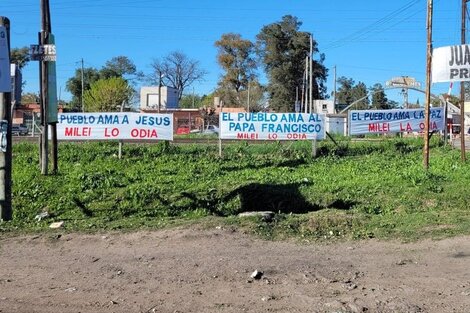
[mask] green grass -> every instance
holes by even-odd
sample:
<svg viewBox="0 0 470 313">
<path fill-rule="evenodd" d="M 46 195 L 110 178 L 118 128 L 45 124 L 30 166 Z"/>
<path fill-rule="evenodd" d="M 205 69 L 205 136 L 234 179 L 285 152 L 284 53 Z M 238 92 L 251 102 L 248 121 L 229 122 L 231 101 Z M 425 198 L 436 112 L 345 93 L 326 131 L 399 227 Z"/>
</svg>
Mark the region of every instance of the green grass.
<svg viewBox="0 0 470 313">
<path fill-rule="evenodd" d="M 59 151 L 59 174 L 44 176 L 39 173 L 37 144 L 22 143 L 14 145 L 13 176 L 13 221 L 0 223 L 0 232 L 7 233 L 47 231 L 51 221 L 64 220 L 66 231 L 86 231 L 152 229 L 190 223 L 212 226 L 218 224 L 240 228 L 270 239 L 298 238 L 304 240 L 326 240 L 368 238 L 414 240 L 420 238 L 438 238 L 470 233 L 469 197 L 467 190 L 470 180 L 469 164 L 460 162 L 460 152 L 440 145 L 437 140 L 431 142 L 430 170 L 424 171 L 422 164 L 422 141 L 418 139 L 385 138 L 381 141 L 352 142 L 342 137 L 339 148 L 328 141 L 320 142 L 317 158 L 311 156 L 311 142 L 249 144 L 242 142 L 224 146 L 224 156 L 219 158 L 217 145 L 125 144 L 121 161 L 117 157 L 117 143 L 61 143 Z M 268 222 L 255 218 L 237 218 L 238 212 L 268 209 L 277 213 L 273 221 Z M 48 211 L 53 217 L 38 222 L 33 218 L 42 211 Z"/>
</svg>

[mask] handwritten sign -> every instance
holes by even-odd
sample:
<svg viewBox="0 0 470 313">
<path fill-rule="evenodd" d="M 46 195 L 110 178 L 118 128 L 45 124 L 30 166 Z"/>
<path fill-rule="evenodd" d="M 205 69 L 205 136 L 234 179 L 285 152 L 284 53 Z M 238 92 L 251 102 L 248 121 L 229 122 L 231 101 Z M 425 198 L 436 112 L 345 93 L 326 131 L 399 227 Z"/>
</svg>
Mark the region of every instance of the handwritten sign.
<svg viewBox="0 0 470 313">
<path fill-rule="evenodd" d="M 219 117 L 220 121 L 220 139 L 261 140 L 303 140 L 324 139 L 325 133 L 324 123 L 325 117 L 323 114 L 309 114 L 287 113 L 267 113 L 263 112 L 253 113 L 236 113 L 222 112 Z"/>
<path fill-rule="evenodd" d="M 148 140 L 173 140 L 173 118 L 172 114 L 155 114 L 123 113 L 78 113 L 58 114 L 57 135 L 59 140 L 119 140 L 123 139 Z"/>
<path fill-rule="evenodd" d="M 413 132 L 420 132 L 424 131 L 425 125 L 424 118 L 425 116 L 424 109 L 403 109 L 401 110 L 353 110 L 349 112 L 349 135 L 386 133 Z M 444 112 L 444 108 L 431 108 L 430 113 L 430 121 L 429 130 L 434 131 L 443 130 L 445 125 Z"/>
</svg>

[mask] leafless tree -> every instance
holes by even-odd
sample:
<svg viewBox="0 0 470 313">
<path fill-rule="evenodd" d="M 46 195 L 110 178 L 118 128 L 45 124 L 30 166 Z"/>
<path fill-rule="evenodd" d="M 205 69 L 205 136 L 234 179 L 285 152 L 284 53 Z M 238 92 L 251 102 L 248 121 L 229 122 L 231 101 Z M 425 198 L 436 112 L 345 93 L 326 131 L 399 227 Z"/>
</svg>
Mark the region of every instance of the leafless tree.
<svg viewBox="0 0 470 313">
<path fill-rule="evenodd" d="M 190 59 L 188 56 L 181 52 L 174 51 L 162 59 L 154 59 L 151 65 L 153 72 L 148 78 L 149 82 L 156 85 L 166 85 L 174 88 L 178 90 L 178 96 L 180 101 L 185 88 L 191 85 L 196 81 L 201 81 L 207 73 L 205 70 L 201 69 L 197 60 Z"/>
</svg>

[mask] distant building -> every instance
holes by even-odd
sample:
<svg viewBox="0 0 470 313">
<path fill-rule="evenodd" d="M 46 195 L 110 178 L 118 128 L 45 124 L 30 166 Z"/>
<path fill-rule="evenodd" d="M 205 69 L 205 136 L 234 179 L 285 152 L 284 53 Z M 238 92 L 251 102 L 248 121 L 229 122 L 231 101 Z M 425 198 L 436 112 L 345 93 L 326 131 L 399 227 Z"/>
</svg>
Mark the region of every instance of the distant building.
<svg viewBox="0 0 470 313">
<path fill-rule="evenodd" d="M 157 86 L 151 86 L 147 87 L 141 87 L 140 96 L 140 110 L 150 110 L 154 109 L 158 110 L 160 102 L 160 110 L 177 109 L 179 106 L 178 94 L 178 90 L 174 88 L 166 86 L 159 87 Z"/>
<path fill-rule="evenodd" d="M 21 104 L 22 84 L 22 74 L 20 68 L 15 64 L 11 64 L 10 68 L 11 74 L 11 87 L 12 85 L 11 93 L 11 97 L 12 103 L 14 103 L 17 105 Z"/>
</svg>

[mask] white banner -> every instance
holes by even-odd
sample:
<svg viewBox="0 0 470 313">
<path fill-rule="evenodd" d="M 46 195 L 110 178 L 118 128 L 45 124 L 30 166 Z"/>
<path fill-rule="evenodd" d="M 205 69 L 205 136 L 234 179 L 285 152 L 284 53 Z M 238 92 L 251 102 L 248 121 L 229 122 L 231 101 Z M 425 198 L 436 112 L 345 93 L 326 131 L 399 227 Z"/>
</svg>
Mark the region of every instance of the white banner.
<svg viewBox="0 0 470 313">
<path fill-rule="evenodd" d="M 262 112 L 254 113 L 236 113 L 222 112 L 219 117 L 220 124 L 220 139 L 227 139 L 254 140 L 303 140 L 324 139 L 325 135 L 325 129 L 324 125 L 325 116 L 321 114 L 276 113 L 266 113 Z"/>
<path fill-rule="evenodd" d="M 424 131 L 425 125 L 424 120 L 425 114 L 424 109 L 404 109 L 400 110 L 354 110 L 350 111 L 348 120 L 349 126 L 349 133 L 350 135 L 407 132 L 420 132 Z M 444 110 L 443 108 L 431 108 L 430 113 L 430 120 L 429 131 L 433 131 L 444 130 L 445 125 Z"/>
<path fill-rule="evenodd" d="M 127 139 L 144 140 L 173 140 L 173 118 L 172 114 L 152 114 L 130 113 L 118 112 L 120 113 L 106 113 L 70 113 L 58 115 L 57 136 L 59 140 L 116 140 Z"/>
<path fill-rule="evenodd" d="M 8 41 L 6 27 L 0 25 L 0 92 L 11 92 L 11 81 L 10 66 L 10 62 L 8 48 Z"/>
<path fill-rule="evenodd" d="M 456 46 L 449 46 L 433 49 L 432 64 L 432 83 L 459 81 L 470 81 L 470 45 L 458 45 Z"/>
</svg>

